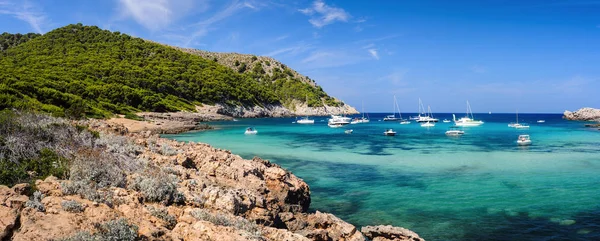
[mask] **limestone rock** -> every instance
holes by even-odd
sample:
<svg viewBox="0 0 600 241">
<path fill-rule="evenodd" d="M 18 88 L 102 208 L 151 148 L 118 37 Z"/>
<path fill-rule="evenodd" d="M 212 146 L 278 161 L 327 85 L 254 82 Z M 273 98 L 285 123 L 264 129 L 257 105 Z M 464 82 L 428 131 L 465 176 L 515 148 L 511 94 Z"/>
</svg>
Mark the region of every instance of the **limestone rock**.
<svg viewBox="0 0 600 241">
<path fill-rule="evenodd" d="M 600 121 L 600 109 L 596 109 L 587 107 L 586 108 L 582 108 L 574 112 L 566 111 L 564 113 L 563 118 L 568 120 L 589 121 Z"/>
<path fill-rule="evenodd" d="M 367 226 L 362 228 L 361 231 L 366 237 L 374 241 L 424 241 L 424 239 L 420 238 L 419 235 L 414 232 L 404 228 L 398 227 L 394 227 L 390 225 L 385 226 L 381 225 L 379 226 Z"/>
<path fill-rule="evenodd" d="M 329 213 L 323 213 L 318 211 L 313 214 L 295 214 L 293 219 L 288 219 L 286 225 L 289 230 L 302 235 L 312 240 L 320 241 L 333 240 L 360 241 L 365 241 L 364 237 L 353 225 L 346 222 Z"/>
<path fill-rule="evenodd" d="M 14 230 L 13 230 L 15 227 L 18 221 L 19 215 L 18 210 L 3 206 L 0 205 L 0 240 L 5 240 L 6 237 L 9 237 Z"/>
</svg>

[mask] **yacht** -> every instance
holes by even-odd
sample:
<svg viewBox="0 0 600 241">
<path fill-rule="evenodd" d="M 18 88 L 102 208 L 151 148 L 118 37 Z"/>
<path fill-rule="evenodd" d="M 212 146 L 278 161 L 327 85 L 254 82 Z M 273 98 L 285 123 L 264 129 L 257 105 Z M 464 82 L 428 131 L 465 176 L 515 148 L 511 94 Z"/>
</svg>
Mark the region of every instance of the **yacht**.
<svg viewBox="0 0 600 241">
<path fill-rule="evenodd" d="M 402 114 L 400 114 L 400 118 L 397 118 L 396 115 L 396 111 L 398 108 L 398 113 L 400 113 L 398 106 L 397 101 L 395 95 L 394 96 L 394 100 L 393 113 L 392 115 L 388 115 L 385 117 L 384 117 L 383 121 L 395 121 L 402 120 L 401 115 Z"/>
<path fill-rule="evenodd" d="M 251 127 L 249 127 L 246 129 L 244 134 L 249 135 L 254 135 L 258 133 L 257 130 Z"/>
<path fill-rule="evenodd" d="M 435 125 L 435 123 L 433 122 L 425 122 L 421 124 L 421 127 L 434 127 Z"/>
<path fill-rule="evenodd" d="M 532 142 L 529 135 L 519 135 L 517 142 L 518 145 L 531 145 Z"/>
<path fill-rule="evenodd" d="M 459 130 L 457 126 L 451 126 L 449 130 L 444 133 L 448 136 L 460 136 L 464 134 L 464 131 L 460 130 Z"/>
<path fill-rule="evenodd" d="M 445 123 L 449 123 L 452 121 L 445 119 L 442 121 Z"/>
<path fill-rule="evenodd" d="M 478 126 L 484 124 L 484 122 L 480 120 L 475 120 L 470 106 L 469 101 L 467 101 L 467 109 L 466 116 L 461 118 L 457 120 L 454 114 L 453 115 L 453 119 L 455 123 L 456 126 L 467 126 L 465 127 L 474 126 Z"/>
<path fill-rule="evenodd" d="M 508 127 L 516 128 L 517 129 L 528 129 L 529 127 L 529 125 L 525 124 L 520 124 L 518 121 L 518 109 L 516 112 L 516 123 L 512 123 L 508 124 Z"/>
<path fill-rule="evenodd" d="M 537 123 L 545 123 L 545 120 L 538 120 Z"/>
<path fill-rule="evenodd" d="M 331 117 L 328 121 L 328 126 L 334 128 L 335 128 L 350 124 L 351 120 L 351 118 L 338 115 L 331 115 Z"/>
<path fill-rule="evenodd" d="M 435 118 L 433 118 L 433 115 L 432 115 L 430 106 L 428 106 L 427 113 L 425 113 L 425 109 L 420 98 L 419 99 L 419 114 L 416 120 L 416 122 L 438 122 L 439 120 Z M 421 115 L 422 114 L 424 115 Z"/>
<path fill-rule="evenodd" d="M 387 129 L 384 133 L 384 135 L 389 136 L 395 136 L 396 132 L 391 129 Z"/>
<path fill-rule="evenodd" d="M 312 119 L 312 120 L 307 117 L 309 116 L 305 117 L 301 119 L 296 121 L 296 123 L 301 124 L 314 124 L 314 119 Z"/>
<path fill-rule="evenodd" d="M 407 120 L 404 120 L 400 121 L 400 124 L 405 125 L 406 124 L 410 124 L 411 122 Z"/>
</svg>

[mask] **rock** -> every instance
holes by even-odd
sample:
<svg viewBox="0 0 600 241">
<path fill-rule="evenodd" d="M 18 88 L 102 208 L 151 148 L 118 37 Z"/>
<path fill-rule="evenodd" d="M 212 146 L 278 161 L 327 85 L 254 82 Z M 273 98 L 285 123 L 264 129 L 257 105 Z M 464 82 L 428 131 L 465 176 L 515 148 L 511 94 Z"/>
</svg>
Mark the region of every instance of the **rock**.
<svg viewBox="0 0 600 241">
<path fill-rule="evenodd" d="M 318 211 L 313 214 L 296 214 L 293 220 L 286 222 L 289 230 L 302 235 L 310 239 L 318 241 L 335 240 L 358 241 L 365 241 L 364 237 L 353 225 L 346 222 L 329 213 L 323 213 Z M 301 226 L 303 228 L 298 230 Z"/>
<path fill-rule="evenodd" d="M 19 217 L 18 210 L 14 209 L 4 206 L 0 206 L 0 240 L 6 240 L 4 239 L 11 236 L 18 221 Z"/>
<path fill-rule="evenodd" d="M 294 233 L 284 229 L 279 229 L 268 227 L 266 227 L 262 229 L 262 233 L 263 237 L 270 241 L 309 241 L 311 240 L 301 235 L 297 234 Z"/>
<path fill-rule="evenodd" d="M 12 187 L 12 190 L 17 194 L 22 195 L 26 195 L 30 193 L 31 191 L 31 185 L 28 183 L 20 183 L 22 184 L 17 184 Z"/>
<path fill-rule="evenodd" d="M 563 118 L 568 120 L 589 121 L 600 121 L 600 109 L 596 109 L 587 107 L 586 108 L 582 108 L 574 112 L 566 111 L 564 113 Z"/>
<path fill-rule="evenodd" d="M 361 231 L 366 237 L 374 241 L 424 241 L 424 239 L 420 238 L 419 235 L 407 229 L 399 227 L 394 227 L 390 225 L 382 225 L 378 226 L 367 226 L 362 228 Z"/>
</svg>

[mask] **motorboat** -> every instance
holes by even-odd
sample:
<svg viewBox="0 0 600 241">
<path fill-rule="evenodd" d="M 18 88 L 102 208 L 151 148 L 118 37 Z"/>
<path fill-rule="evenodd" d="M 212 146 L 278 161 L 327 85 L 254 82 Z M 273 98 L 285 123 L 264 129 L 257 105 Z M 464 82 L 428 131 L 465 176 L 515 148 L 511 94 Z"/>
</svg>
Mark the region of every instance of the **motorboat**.
<svg viewBox="0 0 600 241">
<path fill-rule="evenodd" d="M 395 136 L 396 134 L 396 132 L 391 129 L 387 129 L 384 133 L 384 135 L 389 136 Z"/>
<path fill-rule="evenodd" d="M 418 120 L 419 118 L 419 116 L 413 116 L 409 117 L 409 120 Z"/>
<path fill-rule="evenodd" d="M 407 120 L 403 120 L 399 122 L 401 123 L 399 124 L 406 125 L 404 124 L 409 124 L 412 122 Z"/>
<path fill-rule="evenodd" d="M 296 123 L 301 124 L 314 124 L 314 119 L 310 119 L 307 117 L 309 116 L 305 117 L 301 119 L 296 121 Z"/>
<path fill-rule="evenodd" d="M 443 123 L 450 123 L 451 121 L 447 119 L 445 119 L 444 118 Z"/>
<path fill-rule="evenodd" d="M 437 122 L 440 120 L 432 117 L 434 116 L 432 115 L 430 106 L 428 106 L 427 112 L 426 114 L 425 109 L 420 98 L 419 99 L 419 113 L 416 120 L 415 121 L 419 123 L 424 122 Z"/>
<path fill-rule="evenodd" d="M 484 122 L 480 120 L 475 120 L 470 106 L 469 101 L 467 101 L 467 109 L 466 116 L 459 119 L 456 119 L 455 115 L 453 113 L 453 119 L 455 123 L 456 126 L 470 127 L 471 126 L 478 126 L 484 124 Z"/>
<path fill-rule="evenodd" d="M 384 121 L 397 121 L 398 119 L 399 118 L 395 117 L 395 115 L 388 115 L 384 117 L 383 120 Z"/>
<path fill-rule="evenodd" d="M 334 128 L 350 124 L 351 120 L 351 118 L 338 115 L 331 115 L 331 117 L 328 121 L 328 126 Z"/>
<path fill-rule="evenodd" d="M 258 133 L 259 132 L 255 129 L 251 127 L 249 127 L 246 129 L 244 134 L 249 135 L 254 135 Z"/>
<path fill-rule="evenodd" d="M 434 127 L 435 125 L 435 123 L 433 122 L 424 122 L 426 123 L 422 123 L 421 126 L 422 127 Z"/>
<path fill-rule="evenodd" d="M 529 135 L 519 135 L 519 136 L 517 140 L 517 144 L 520 145 L 531 145 L 532 142 Z"/>
<path fill-rule="evenodd" d="M 352 129 L 349 129 L 344 131 L 346 134 L 350 134 L 354 131 Z"/>
<path fill-rule="evenodd" d="M 464 131 L 460 130 L 457 126 L 451 126 L 449 130 L 444 133 L 448 136 L 460 136 L 464 134 Z"/>
<path fill-rule="evenodd" d="M 537 123 L 545 123 L 545 120 L 538 120 Z"/>
</svg>

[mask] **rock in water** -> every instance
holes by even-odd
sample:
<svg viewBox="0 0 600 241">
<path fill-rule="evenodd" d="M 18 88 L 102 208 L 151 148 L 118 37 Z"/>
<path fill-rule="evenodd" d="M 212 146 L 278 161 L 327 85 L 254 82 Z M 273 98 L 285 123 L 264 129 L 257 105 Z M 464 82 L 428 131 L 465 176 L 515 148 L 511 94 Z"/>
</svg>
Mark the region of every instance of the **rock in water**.
<svg viewBox="0 0 600 241">
<path fill-rule="evenodd" d="M 582 108 L 574 112 L 569 111 L 565 111 L 564 114 L 563 118 L 568 120 L 589 121 L 600 121 L 600 109 L 596 109 L 587 107 L 586 108 Z"/>
<path fill-rule="evenodd" d="M 407 229 L 398 227 L 394 227 L 390 225 L 380 225 L 378 226 L 366 226 L 361 229 L 361 231 L 365 236 L 371 240 L 376 241 L 420 241 L 424 241 L 424 239 L 420 238 L 419 235 L 414 232 Z"/>
</svg>

